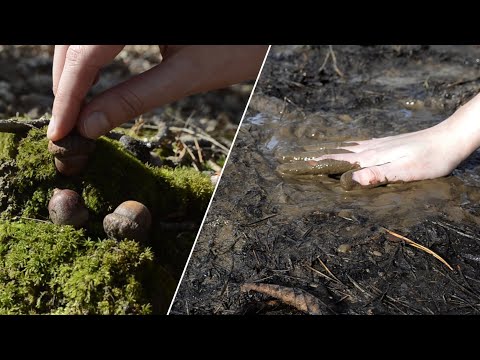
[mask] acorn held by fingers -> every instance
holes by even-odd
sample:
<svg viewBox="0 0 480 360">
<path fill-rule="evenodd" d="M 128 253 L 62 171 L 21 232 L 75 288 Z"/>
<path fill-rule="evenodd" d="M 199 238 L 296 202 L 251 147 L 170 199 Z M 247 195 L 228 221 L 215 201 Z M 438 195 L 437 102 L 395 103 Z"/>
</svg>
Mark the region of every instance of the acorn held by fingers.
<svg viewBox="0 0 480 360">
<path fill-rule="evenodd" d="M 118 206 L 112 214 L 108 214 L 104 219 L 103 224 L 106 234 L 110 237 L 118 240 L 122 240 L 126 238 L 139 241 L 145 241 L 147 237 L 149 229 L 151 225 L 151 214 L 147 207 L 139 202 L 130 200 L 124 202 Z"/>
<path fill-rule="evenodd" d="M 54 224 L 61 225 L 71 225 L 76 228 L 80 228 L 87 222 L 89 214 L 82 197 L 75 191 L 67 189 L 60 189 L 56 188 L 53 192 L 53 195 L 50 200 L 48 207 L 50 218 Z"/>
<path fill-rule="evenodd" d="M 86 138 L 76 133 L 72 133 L 67 136 L 59 140 L 54 142 L 50 140 L 48 146 L 49 152 L 55 156 L 55 165 L 58 171 L 64 175 L 69 176 L 79 175 L 86 167 L 88 163 L 88 157 L 95 149 L 95 140 Z"/>
</svg>

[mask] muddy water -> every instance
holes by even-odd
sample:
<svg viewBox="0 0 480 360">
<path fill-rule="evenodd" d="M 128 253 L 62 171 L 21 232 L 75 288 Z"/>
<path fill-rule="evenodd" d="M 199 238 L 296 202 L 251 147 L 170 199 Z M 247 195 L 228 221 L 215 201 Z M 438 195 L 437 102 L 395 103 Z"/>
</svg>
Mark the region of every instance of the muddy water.
<svg viewBox="0 0 480 360">
<path fill-rule="evenodd" d="M 290 212 L 310 212 L 317 210 L 337 212 L 346 209 L 352 212 L 368 212 L 369 219 L 384 226 L 409 227 L 433 215 L 443 214 L 455 222 L 467 222 L 480 225 L 480 217 L 468 210 L 480 204 L 480 173 L 479 150 L 448 177 L 405 184 L 394 184 L 372 189 L 346 191 L 341 188 L 338 176 L 316 175 L 316 168 L 309 174 L 299 170 L 312 159 L 323 154 L 335 152 L 334 148 L 346 142 L 393 135 L 415 131 L 432 126 L 449 116 L 439 105 L 439 101 L 427 98 L 419 90 L 417 75 L 414 82 L 407 74 L 402 78 L 392 75 L 382 75 L 371 81 L 381 84 L 385 92 L 394 92 L 397 96 L 375 108 L 367 108 L 354 114 L 331 112 L 321 112 L 308 115 L 297 112 L 277 111 L 281 107 L 277 99 L 267 97 L 256 101 L 256 108 L 262 111 L 244 120 L 244 125 L 258 137 L 258 150 L 269 165 L 259 175 L 270 181 L 269 199 L 278 211 L 286 215 Z M 458 75 L 455 67 L 442 72 L 442 77 Z M 340 164 L 338 174 L 349 170 Z M 287 172 L 285 166 L 290 166 Z"/>
</svg>

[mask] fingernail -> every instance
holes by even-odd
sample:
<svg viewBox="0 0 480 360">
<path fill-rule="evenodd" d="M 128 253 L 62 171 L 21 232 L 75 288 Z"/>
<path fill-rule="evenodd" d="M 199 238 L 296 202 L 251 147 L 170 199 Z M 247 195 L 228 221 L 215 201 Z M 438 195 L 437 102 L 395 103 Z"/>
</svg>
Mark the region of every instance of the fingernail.
<svg viewBox="0 0 480 360">
<path fill-rule="evenodd" d="M 90 138 L 95 139 L 102 135 L 106 134 L 110 129 L 110 124 L 106 116 L 103 112 L 92 112 L 83 122 L 83 132 L 86 137 Z"/>
<path fill-rule="evenodd" d="M 56 125 L 55 121 L 54 120 L 54 116 L 52 116 L 49 123 L 47 131 L 47 138 L 51 138 L 55 131 Z"/>
</svg>

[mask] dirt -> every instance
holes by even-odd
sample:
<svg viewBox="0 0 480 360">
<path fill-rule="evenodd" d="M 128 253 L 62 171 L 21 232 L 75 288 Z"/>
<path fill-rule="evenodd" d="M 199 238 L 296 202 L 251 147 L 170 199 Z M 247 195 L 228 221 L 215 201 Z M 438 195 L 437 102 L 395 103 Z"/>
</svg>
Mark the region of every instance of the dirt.
<svg viewBox="0 0 480 360">
<path fill-rule="evenodd" d="M 480 149 L 475 152 L 447 177 L 432 180 L 382 186 L 378 188 L 346 191 L 340 185 L 339 177 L 309 173 L 299 176 L 284 176 L 276 170 L 281 163 L 293 157 L 308 159 L 341 142 L 388 136 L 427 128 L 443 120 L 480 91 L 480 46 L 401 46 L 274 46 L 271 50 L 198 240 L 172 309 L 171 314 L 304 314 L 299 310 L 276 298 L 254 291 L 241 291 L 242 284 L 265 283 L 306 292 L 320 300 L 322 314 L 479 314 L 480 307 Z M 447 262 L 453 270 L 430 254 L 389 233 L 385 229 L 395 232 L 431 250 Z"/>
</svg>

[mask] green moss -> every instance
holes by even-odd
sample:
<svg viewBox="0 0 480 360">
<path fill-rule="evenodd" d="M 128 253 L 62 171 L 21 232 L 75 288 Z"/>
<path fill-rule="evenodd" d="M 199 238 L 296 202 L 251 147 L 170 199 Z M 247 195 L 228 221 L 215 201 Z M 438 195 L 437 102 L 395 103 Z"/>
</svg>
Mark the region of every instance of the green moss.
<svg viewBox="0 0 480 360">
<path fill-rule="evenodd" d="M 0 253 L 0 267 L 11 269 L 13 263 L 6 264 L 7 259 L 15 255 L 19 259 L 23 256 L 23 261 L 30 261 L 32 245 L 20 236 L 20 230 L 15 233 L 16 240 L 5 234 L 20 226 L 27 236 L 37 239 L 39 246 L 34 252 L 43 260 L 31 269 L 28 274 L 39 278 L 40 283 L 26 283 L 27 278 L 19 274 L 26 269 L 14 274 L 9 270 L 0 277 L 0 311 L 6 313 L 44 312 L 59 313 L 123 313 L 165 312 L 175 288 L 176 282 L 182 271 L 195 236 L 195 231 L 180 233 L 162 231 L 160 224 L 165 221 L 192 221 L 199 224 L 207 207 L 213 188 L 209 178 L 190 168 L 160 168 L 145 165 L 123 149 L 118 142 L 107 138 L 101 138 L 85 172 L 79 177 L 67 178 L 57 173 L 52 158 L 47 149 L 46 129 L 32 129 L 23 139 L 9 138 L 14 143 L 1 147 L 6 158 L 14 157 L 17 165 L 12 187 L 14 192 L 8 194 L 14 205 L 9 208 L 9 213 L 1 215 L 6 221 L 0 230 L 7 248 L 6 253 Z M 121 246 L 134 246 L 132 242 L 119 243 L 112 240 L 87 240 L 106 238 L 103 229 L 103 218 L 122 202 L 127 200 L 136 200 L 142 202 L 150 209 L 153 219 L 149 245 L 154 249 L 153 265 L 147 270 L 133 276 L 130 271 L 136 269 L 135 256 L 150 252 L 140 247 L 126 249 Z M 72 189 L 82 194 L 90 214 L 88 225 L 83 232 L 35 221 L 29 224 L 12 220 L 14 216 L 48 220 L 47 204 L 55 187 Z M 57 259 L 54 255 L 48 259 L 58 233 L 64 238 L 65 255 Z M 113 287 L 108 294 L 100 292 L 99 287 L 109 286 L 109 281 L 120 284 L 118 288 Z M 22 296 L 26 299 L 20 308 L 14 305 Z M 58 298 L 61 294 L 62 302 L 49 303 L 47 299 Z M 145 295 L 150 302 L 139 301 Z M 12 247 L 16 241 L 23 246 Z M 76 245 L 72 251 L 67 243 Z M 50 279 L 47 283 L 43 282 L 44 277 Z M 125 251 L 124 256 L 117 251 Z"/>
<path fill-rule="evenodd" d="M 41 187 L 36 189 L 31 196 L 31 197 L 23 206 L 22 216 L 32 218 L 36 217 L 40 217 L 44 219 L 48 219 L 48 204 L 53 191 L 48 188 Z"/>
<path fill-rule="evenodd" d="M 16 157 L 17 166 L 19 170 L 17 177 L 18 190 L 21 192 L 30 188 L 34 188 L 38 183 L 52 183 L 56 176 L 56 171 L 52 156 L 47 152 L 48 141 L 45 135 L 45 129 L 32 129 L 25 138 L 21 140 L 18 146 L 18 153 Z"/>
<path fill-rule="evenodd" d="M 118 143 L 113 140 L 102 138 L 97 141 L 97 147 L 95 152 L 92 156 L 86 173 L 82 178 L 84 186 L 84 195 L 87 206 L 96 214 L 103 216 L 111 210 L 110 205 L 115 207 L 125 200 L 136 200 L 142 202 L 150 209 L 157 208 L 168 212 L 165 197 L 159 196 L 159 192 L 161 189 L 161 179 L 156 177 L 144 164 L 130 154 L 124 151 Z"/>
<path fill-rule="evenodd" d="M 149 249 L 142 248 L 138 243 L 128 240 L 118 242 L 111 240 L 90 241 L 81 230 L 75 230 L 69 226 L 60 227 L 44 222 L 30 221 L 26 222 L 0 222 L 0 314 L 38 314 L 43 313 L 66 314 L 143 314 L 151 312 L 151 306 L 145 298 L 145 291 L 139 280 L 142 276 L 142 272 L 152 263 L 153 255 Z"/>
<path fill-rule="evenodd" d="M 156 148 L 152 151 L 157 155 L 163 160 L 167 157 L 173 154 L 172 150 L 170 149 L 158 148 Z"/>
<path fill-rule="evenodd" d="M 223 167 L 225 165 L 226 157 L 225 155 L 221 155 L 217 161 L 217 164 L 221 167 Z"/>
<path fill-rule="evenodd" d="M 173 194 L 173 200 L 178 203 L 180 211 L 193 213 L 197 216 L 201 216 L 204 212 L 212 194 L 214 187 L 208 176 L 205 175 L 193 170 L 192 168 L 180 167 L 174 169 L 166 168 L 158 168 L 156 167 L 151 170 L 162 179 L 168 187 L 167 191 Z M 201 203 L 201 206 L 196 205 Z"/>
<path fill-rule="evenodd" d="M 111 205 L 115 207 L 122 202 L 129 199 L 139 201 L 143 203 L 158 216 L 163 217 L 167 216 L 173 212 L 181 212 L 187 216 L 197 216 L 205 210 L 213 190 L 212 186 L 208 178 L 191 168 L 158 168 L 145 165 L 131 154 L 123 150 L 121 146 L 116 141 L 106 138 L 102 138 L 97 141 L 97 147 L 86 173 L 82 178 L 84 186 L 84 195 L 86 203 L 93 212 L 102 216 L 112 210 Z"/>
<path fill-rule="evenodd" d="M 15 134 L 5 133 L 0 133 L 0 161 L 10 159 L 14 157 L 16 153 L 16 146 L 17 148 L 16 140 L 16 136 Z"/>
</svg>

